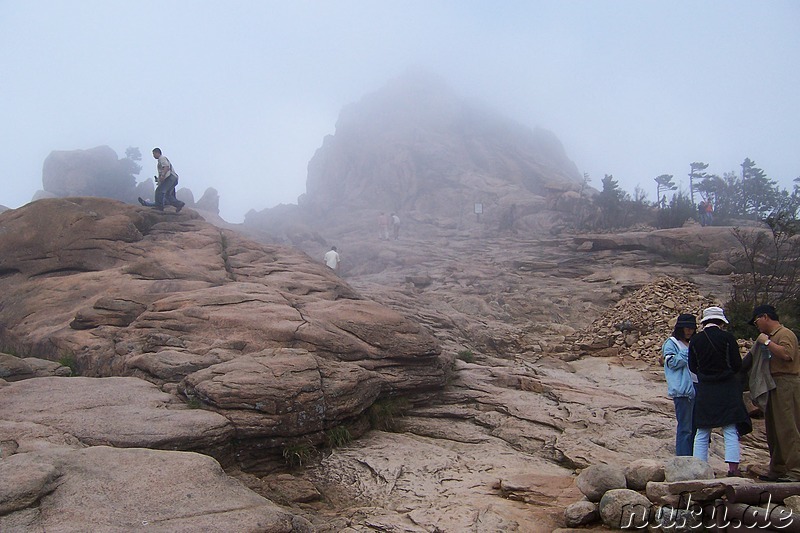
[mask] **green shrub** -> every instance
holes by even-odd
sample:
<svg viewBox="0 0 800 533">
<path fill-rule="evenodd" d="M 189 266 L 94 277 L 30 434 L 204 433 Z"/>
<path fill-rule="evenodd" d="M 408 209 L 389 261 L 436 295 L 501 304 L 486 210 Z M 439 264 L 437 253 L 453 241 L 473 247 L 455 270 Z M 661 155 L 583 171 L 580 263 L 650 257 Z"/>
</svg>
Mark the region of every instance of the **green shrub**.
<svg viewBox="0 0 800 533">
<path fill-rule="evenodd" d="M 336 448 L 344 446 L 348 444 L 352 441 L 352 437 L 349 431 L 345 426 L 339 425 L 325 432 L 325 436 L 329 447 Z"/>
<path fill-rule="evenodd" d="M 186 405 L 191 409 L 197 409 L 201 408 L 202 404 L 202 403 L 198 398 L 194 397 L 188 397 L 187 400 Z"/>
<path fill-rule="evenodd" d="M 284 446 L 282 454 L 285 461 L 291 467 L 299 467 L 311 460 L 317 451 L 311 444 L 305 443 Z"/>
<path fill-rule="evenodd" d="M 474 362 L 475 358 L 474 353 L 470 350 L 462 350 L 457 353 L 457 358 L 465 362 L 470 363 Z"/>
<path fill-rule="evenodd" d="M 406 410 L 410 407 L 409 402 L 403 398 L 388 398 L 375 402 L 370 408 L 368 412 L 370 425 L 372 429 L 387 431 L 397 431 L 397 418 L 403 415 Z"/>
<path fill-rule="evenodd" d="M 70 376 L 78 376 L 79 374 L 77 363 L 75 359 L 74 355 L 68 354 L 63 356 L 57 361 L 60 365 L 70 368 Z"/>
</svg>

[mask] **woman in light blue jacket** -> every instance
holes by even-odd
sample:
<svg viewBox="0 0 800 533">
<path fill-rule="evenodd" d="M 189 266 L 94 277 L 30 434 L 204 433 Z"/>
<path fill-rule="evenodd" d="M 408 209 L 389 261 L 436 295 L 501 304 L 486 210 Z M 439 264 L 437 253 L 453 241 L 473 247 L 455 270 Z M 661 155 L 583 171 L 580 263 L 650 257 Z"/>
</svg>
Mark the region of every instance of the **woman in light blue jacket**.
<svg viewBox="0 0 800 533">
<path fill-rule="evenodd" d="M 695 394 L 694 377 L 688 369 L 688 349 L 690 340 L 697 330 L 696 317 L 690 314 L 681 314 L 677 319 L 672 336 L 665 341 L 662 347 L 662 355 L 669 396 L 673 398 L 677 423 L 675 452 L 677 456 L 691 456 L 693 452 L 694 431 L 693 426 L 693 414 Z"/>
</svg>

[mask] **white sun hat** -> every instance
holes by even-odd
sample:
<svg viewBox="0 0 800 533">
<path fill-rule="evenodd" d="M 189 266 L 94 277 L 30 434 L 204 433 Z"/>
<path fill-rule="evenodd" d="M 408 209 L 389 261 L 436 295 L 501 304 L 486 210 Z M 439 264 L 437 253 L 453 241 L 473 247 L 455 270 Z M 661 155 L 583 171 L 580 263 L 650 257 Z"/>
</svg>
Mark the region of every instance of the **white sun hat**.
<svg viewBox="0 0 800 533">
<path fill-rule="evenodd" d="M 713 306 L 707 308 L 703 310 L 703 314 L 700 322 L 704 323 L 710 320 L 715 319 L 720 320 L 727 324 L 729 323 L 728 319 L 725 317 L 723 309 L 719 307 Z"/>
</svg>

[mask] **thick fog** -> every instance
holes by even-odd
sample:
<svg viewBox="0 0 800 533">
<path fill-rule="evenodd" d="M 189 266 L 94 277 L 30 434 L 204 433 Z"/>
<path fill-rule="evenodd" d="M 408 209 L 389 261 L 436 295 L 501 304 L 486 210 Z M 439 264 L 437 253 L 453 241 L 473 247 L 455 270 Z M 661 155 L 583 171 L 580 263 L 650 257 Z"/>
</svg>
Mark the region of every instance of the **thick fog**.
<svg viewBox="0 0 800 533">
<path fill-rule="evenodd" d="M 794 1 L 509 1 L 429 0 L 393 1 L 220 1 L 0 0 L 0 174 L 0 204 L 15 208 L 26 203 L 41 186 L 42 163 L 51 151 L 111 146 L 122 158 L 128 146 L 140 147 L 143 157 L 139 181 L 151 179 L 156 165 L 149 151 L 159 145 L 198 199 L 208 186 L 219 190 L 222 217 L 239 223 L 248 210 L 295 202 L 305 189 L 306 166 L 326 134 L 333 134 L 339 110 L 413 67 L 439 74 L 464 98 L 478 99 L 524 125 L 549 129 L 561 139 L 569 156 L 598 189 L 604 174 L 613 174 L 628 193 L 639 184 L 654 201 L 656 175 L 672 173 L 685 190 L 690 162 L 705 161 L 713 174 L 735 171 L 747 156 L 787 189 L 800 174 L 800 68 L 800 3 Z"/>
</svg>

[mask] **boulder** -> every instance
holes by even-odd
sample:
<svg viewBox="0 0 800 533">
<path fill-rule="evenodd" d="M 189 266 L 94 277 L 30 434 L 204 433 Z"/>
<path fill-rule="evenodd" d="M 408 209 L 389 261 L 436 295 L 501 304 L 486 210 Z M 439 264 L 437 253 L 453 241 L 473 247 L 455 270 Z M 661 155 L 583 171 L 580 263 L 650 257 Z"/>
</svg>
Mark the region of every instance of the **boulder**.
<svg viewBox="0 0 800 533">
<path fill-rule="evenodd" d="M 643 495 L 633 490 L 621 488 L 622 489 L 611 489 L 604 494 L 599 504 L 599 511 L 603 523 L 609 527 L 617 529 L 644 528 L 650 523 L 650 516 L 652 508 L 651 502 Z"/>
<path fill-rule="evenodd" d="M 625 475 L 628 488 L 639 491 L 645 490 L 648 483 L 652 481 L 659 482 L 665 480 L 665 470 L 663 462 L 650 459 L 637 459 L 628 464 L 625 469 Z"/>
<path fill-rule="evenodd" d="M 564 512 L 565 525 L 568 527 L 578 527 L 598 521 L 600 517 L 599 511 L 597 503 L 594 503 L 587 500 L 582 500 L 567 506 Z"/>
<path fill-rule="evenodd" d="M 793 513 L 800 515 L 800 495 L 796 495 L 794 496 L 790 496 L 784 499 L 784 504 L 787 508 L 791 509 Z"/>
<path fill-rule="evenodd" d="M 705 271 L 709 274 L 716 275 L 728 275 L 732 274 L 736 272 L 736 268 L 728 262 L 723 260 L 717 260 L 710 263 L 707 267 Z"/>
<path fill-rule="evenodd" d="M 209 187 L 203 194 L 200 199 L 195 203 L 195 208 L 217 214 L 219 214 L 219 203 L 220 197 L 218 192 L 215 188 Z"/>
<path fill-rule="evenodd" d="M 590 466 L 582 471 L 576 479 L 576 485 L 590 502 L 599 502 L 605 492 L 614 489 L 622 489 L 626 488 L 626 479 L 624 470 L 619 466 L 599 464 Z"/>
<path fill-rule="evenodd" d="M 713 469 L 709 463 L 701 459 L 689 456 L 687 457 L 680 456 L 678 457 L 673 457 L 666 461 L 664 468 L 665 482 L 674 482 L 692 480 L 709 480 L 715 477 Z"/>
<path fill-rule="evenodd" d="M 119 160 L 114 150 L 107 146 L 101 146 L 87 150 L 52 151 L 44 161 L 42 175 L 43 189 L 57 197 L 96 196 L 111 198 L 129 202 L 136 199 L 136 163 L 126 158 Z"/>
</svg>

